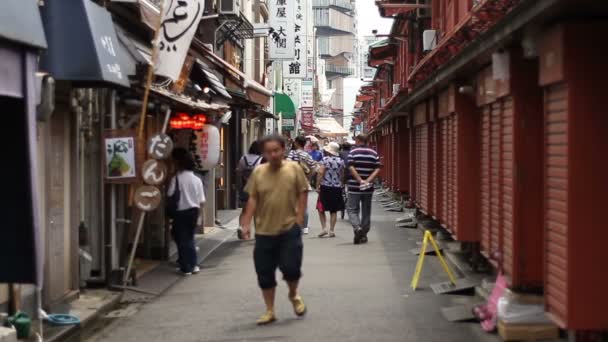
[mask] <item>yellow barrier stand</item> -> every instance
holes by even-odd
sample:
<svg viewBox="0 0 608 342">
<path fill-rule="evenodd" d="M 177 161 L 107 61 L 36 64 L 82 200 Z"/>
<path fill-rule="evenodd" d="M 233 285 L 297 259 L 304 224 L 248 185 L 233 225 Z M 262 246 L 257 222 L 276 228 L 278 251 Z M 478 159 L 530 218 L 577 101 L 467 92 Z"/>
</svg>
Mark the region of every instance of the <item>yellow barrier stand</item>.
<svg viewBox="0 0 608 342">
<path fill-rule="evenodd" d="M 420 276 L 423 266 L 425 256 L 429 241 L 435 250 L 436 253 L 439 258 L 441 264 L 448 276 L 452 284 L 455 285 L 456 281 L 454 276 L 446 262 L 443 257 L 430 231 L 426 230 L 424 234 L 423 242 L 418 261 L 417 262 L 415 272 L 411 282 L 411 289 L 416 290 Z"/>
</svg>

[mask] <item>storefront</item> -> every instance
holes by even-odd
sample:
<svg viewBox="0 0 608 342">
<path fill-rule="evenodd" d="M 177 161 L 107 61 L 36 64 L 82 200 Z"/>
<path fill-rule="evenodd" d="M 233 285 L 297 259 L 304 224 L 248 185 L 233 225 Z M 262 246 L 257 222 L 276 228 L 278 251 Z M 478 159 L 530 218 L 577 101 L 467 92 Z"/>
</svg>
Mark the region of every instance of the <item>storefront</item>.
<svg viewBox="0 0 608 342">
<path fill-rule="evenodd" d="M 0 248 L 3 256 L 0 260 L 0 308 L 9 300 L 9 309 L 15 309 L 14 303 L 18 301 L 19 289 L 6 283 L 34 284 L 43 285 L 43 257 L 42 248 L 43 234 L 40 223 L 40 217 L 43 212 L 39 206 L 40 189 L 38 174 L 43 173 L 36 158 L 36 129 L 37 105 L 40 100 L 38 91 L 45 82 L 37 76 L 37 58 L 40 50 L 45 49 L 47 45 L 36 3 L 18 0 L 5 0 L 0 3 L 0 10 L 3 18 L 0 22 L 0 107 L 5 112 L 3 126 L 11 131 L 3 135 L 4 156 L 7 167 L 3 168 L 2 177 L 7 181 L 4 187 L 6 199 L 11 199 L 2 206 L 3 227 Z M 49 108 L 41 105 L 40 109 Z"/>
</svg>

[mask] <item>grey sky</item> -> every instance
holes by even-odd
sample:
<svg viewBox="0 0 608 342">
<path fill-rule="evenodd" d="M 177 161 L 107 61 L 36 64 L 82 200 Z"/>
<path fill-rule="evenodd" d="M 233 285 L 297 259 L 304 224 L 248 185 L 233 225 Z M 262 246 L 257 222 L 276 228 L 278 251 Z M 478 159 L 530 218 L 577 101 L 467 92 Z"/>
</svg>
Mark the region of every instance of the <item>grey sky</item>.
<svg viewBox="0 0 608 342">
<path fill-rule="evenodd" d="M 385 34 L 390 32 L 393 19 L 381 18 L 379 12 L 374 0 L 356 0 L 356 4 L 358 17 L 359 30 L 358 35 L 361 37 L 371 35 L 373 29 L 377 29 L 379 34 Z"/>
</svg>

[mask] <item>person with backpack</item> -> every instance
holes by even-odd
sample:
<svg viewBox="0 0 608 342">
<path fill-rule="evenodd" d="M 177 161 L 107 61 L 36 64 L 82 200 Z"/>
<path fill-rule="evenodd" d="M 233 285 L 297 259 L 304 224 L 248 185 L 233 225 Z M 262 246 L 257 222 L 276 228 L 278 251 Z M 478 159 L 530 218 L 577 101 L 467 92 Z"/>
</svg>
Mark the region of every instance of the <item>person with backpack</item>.
<svg viewBox="0 0 608 342">
<path fill-rule="evenodd" d="M 238 183 L 239 193 L 239 197 L 240 207 L 244 208 L 246 204 L 248 199 L 248 195 L 245 188 L 250 177 L 253 171 L 257 166 L 261 164 L 263 158 L 261 154 L 260 144 L 258 140 L 252 142 L 249 148 L 248 153 L 244 154 L 239 161 L 237 168 Z"/>
<path fill-rule="evenodd" d="M 296 162 L 300 167 L 303 171 L 309 183 L 309 191 L 313 189 L 310 186 L 310 181 L 316 170 L 317 164 L 312 158 L 304 149 L 306 142 L 306 138 L 303 136 L 297 136 L 293 142 L 293 147 L 289 153 L 286 159 Z M 308 221 L 308 211 L 306 211 L 304 218 L 304 224 L 302 230 L 304 234 L 309 234 Z"/>
<path fill-rule="evenodd" d="M 198 273 L 200 270 L 197 260 L 197 255 L 195 243 L 195 233 L 200 211 L 206 200 L 204 192 L 203 184 L 200 178 L 194 174 L 195 164 L 193 157 L 185 148 L 175 148 L 172 152 L 172 158 L 175 164 L 177 170 L 175 176 L 171 178 L 167 193 L 167 214 L 172 220 L 172 235 L 178 248 L 178 258 L 179 270 L 184 275 L 190 275 Z"/>
</svg>

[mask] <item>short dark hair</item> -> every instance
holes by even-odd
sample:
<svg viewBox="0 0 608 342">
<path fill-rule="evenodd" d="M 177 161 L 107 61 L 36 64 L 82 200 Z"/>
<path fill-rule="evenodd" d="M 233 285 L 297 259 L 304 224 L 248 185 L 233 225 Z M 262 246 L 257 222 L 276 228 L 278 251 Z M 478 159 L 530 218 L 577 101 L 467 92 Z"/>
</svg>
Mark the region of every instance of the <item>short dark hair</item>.
<svg viewBox="0 0 608 342">
<path fill-rule="evenodd" d="M 344 142 L 342 145 L 342 149 L 346 151 L 351 149 L 351 144 L 347 142 Z"/>
<path fill-rule="evenodd" d="M 178 169 L 181 170 L 189 170 L 191 171 L 195 169 L 196 165 L 192 155 L 189 151 L 181 147 L 177 147 L 172 150 L 172 157 L 175 162 Z"/>
<path fill-rule="evenodd" d="M 284 149 L 286 145 L 286 142 L 284 137 L 280 135 L 276 134 L 271 134 L 273 135 L 268 135 L 264 137 L 261 141 L 260 146 L 261 144 L 261 149 L 265 148 L 266 143 L 271 142 L 275 142 L 279 143 L 282 148 Z"/>
<path fill-rule="evenodd" d="M 306 138 L 304 136 L 300 135 L 301 136 L 297 136 L 294 140 L 295 143 L 301 147 L 304 147 L 306 144 Z"/>
<path fill-rule="evenodd" d="M 365 144 L 367 144 L 368 140 L 368 136 L 365 134 L 361 134 L 357 135 L 355 139 Z"/>
<path fill-rule="evenodd" d="M 250 154 L 259 155 L 261 154 L 261 150 L 260 143 L 257 139 L 256 141 L 252 142 L 249 148 L 248 153 Z"/>
</svg>

